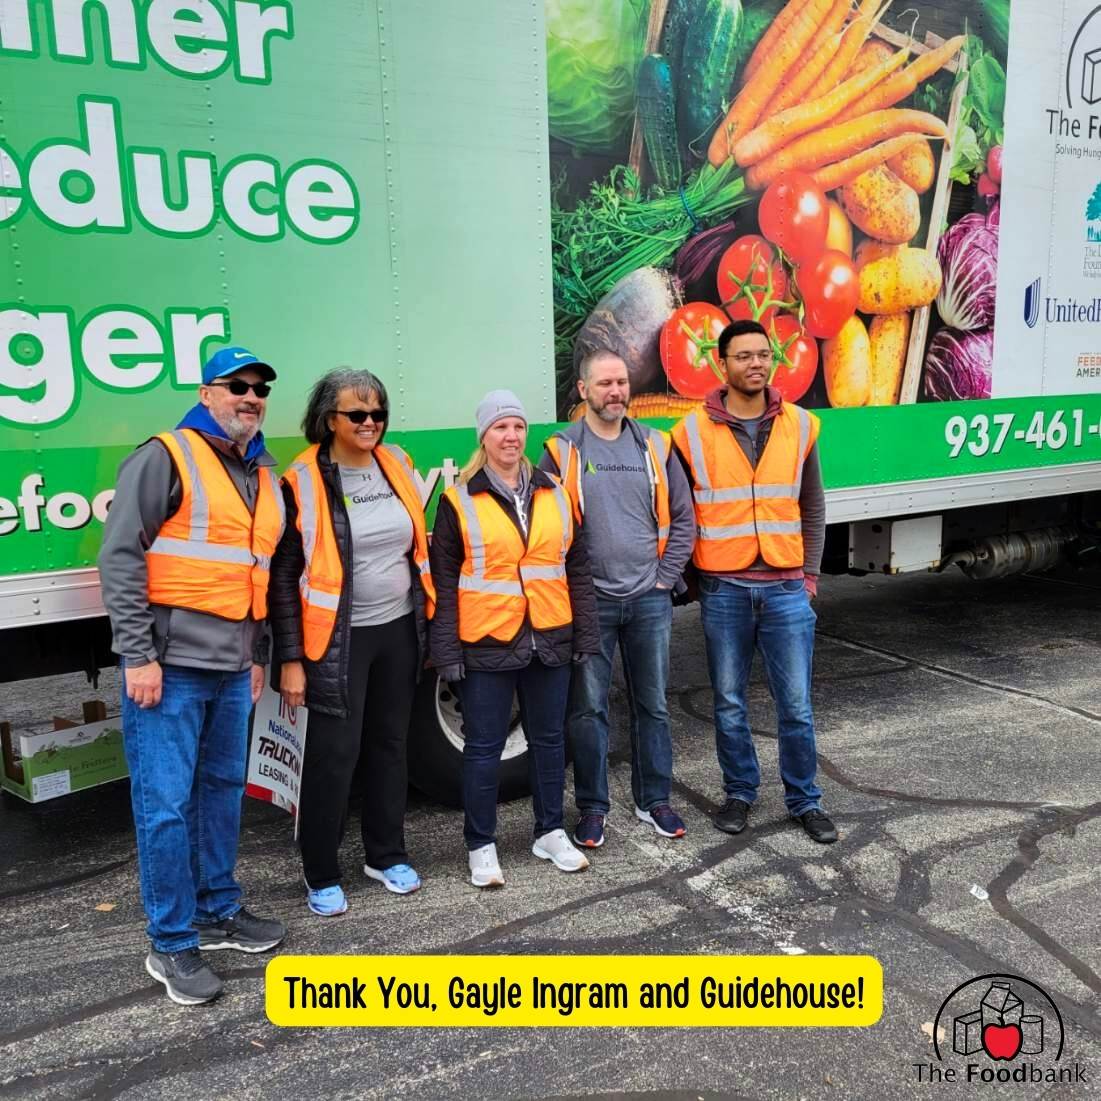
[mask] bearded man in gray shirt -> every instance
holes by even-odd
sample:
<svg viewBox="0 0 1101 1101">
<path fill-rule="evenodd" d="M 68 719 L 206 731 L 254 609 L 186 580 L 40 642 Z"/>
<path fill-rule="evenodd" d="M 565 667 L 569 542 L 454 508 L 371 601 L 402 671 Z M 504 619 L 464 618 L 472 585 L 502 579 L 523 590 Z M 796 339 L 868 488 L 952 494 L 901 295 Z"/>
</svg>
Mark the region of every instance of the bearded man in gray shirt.
<svg viewBox="0 0 1101 1101">
<path fill-rule="evenodd" d="M 586 405 L 584 419 L 549 439 L 539 467 L 560 476 L 574 506 L 575 520 L 584 527 L 599 611 L 602 652 L 574 669 L 568 718 L 579 819 L 573 833 L 577 844 L 595 849 L 604 843 L 604 822 L 610 808 L 607 774 L 609 728 L 608 705 L 613 657 L 619 644 L 629 699 L 632 789 L 636 816 L 666 838 L 684 836 L 686 825 L 669 804 L 672 773 L 671 732 L 666 700 L 673 591 L 693 550 L 695 519 L 688 480 L 665 435 L 625 416 L 631 390 L 624 360 L 609 350 L 595 350 L 581 359 L 578 390 Z"/>
</svg>

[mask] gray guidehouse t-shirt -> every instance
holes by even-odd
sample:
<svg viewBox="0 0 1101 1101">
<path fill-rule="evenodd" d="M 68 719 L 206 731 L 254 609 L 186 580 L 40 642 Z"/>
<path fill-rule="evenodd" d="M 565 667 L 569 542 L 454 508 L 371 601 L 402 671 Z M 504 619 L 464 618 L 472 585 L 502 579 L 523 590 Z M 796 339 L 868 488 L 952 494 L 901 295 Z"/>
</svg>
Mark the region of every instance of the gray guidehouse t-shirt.
<svg viewBox="0 0 1101 1101">
<path fill-rule="evenodd" d="M 377 460 L 368 467 L 349 467 L 339 464 L 339 473 L 352 536 L 353 576 L 351 627 L 376 626 L 390 622 L 413 611 L 412 579 L 407 555 L 413 543 L 413 523 L 404 506 L 383 474 Z"/>
<path fill-rule="evenodd" d="M 625 601 L 655 588 L 658 573 L 657 534 L 651 501 L 650 479 L 644 458 L 631 433 L 625 430 L 614 440 L 605 440 L 594 433 L 585 425 L 582 446 L 582 490 L 584 495 L 586 540 L 595 588 L 603 596 Z"/>
</svg>

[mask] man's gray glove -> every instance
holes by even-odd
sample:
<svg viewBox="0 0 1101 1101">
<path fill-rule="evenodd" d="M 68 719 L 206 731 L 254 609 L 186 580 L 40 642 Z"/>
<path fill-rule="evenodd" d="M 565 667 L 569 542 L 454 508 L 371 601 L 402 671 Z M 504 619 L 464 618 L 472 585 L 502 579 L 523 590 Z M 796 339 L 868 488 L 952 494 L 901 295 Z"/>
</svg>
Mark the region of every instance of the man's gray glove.
<svg viewBox="0 0 1101 1101">
<path fill-rule="evenodd" d="M 438 676 L 446 682 L 451 683 L 455 683 L 464 679 L 465 675 L 465 668 L 462 662 L 449 665 L 437 669 Z"/>
<path fill-rule="evenodd" d="M 587 662 L 590 656 L 588 653 L 574 652 L 572 656 L 572 661 L 574 665 L 581 665 Z"/>
</svg>

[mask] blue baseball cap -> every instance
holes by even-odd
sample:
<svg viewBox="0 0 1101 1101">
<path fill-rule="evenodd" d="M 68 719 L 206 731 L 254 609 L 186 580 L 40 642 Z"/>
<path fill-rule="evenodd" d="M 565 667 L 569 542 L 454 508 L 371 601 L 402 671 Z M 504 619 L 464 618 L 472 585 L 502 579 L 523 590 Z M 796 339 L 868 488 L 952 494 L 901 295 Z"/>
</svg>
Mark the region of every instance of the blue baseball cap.
<svg viewBox="0 0 1101 1101">
<path fill-rule="evenodd" d="M 276 373 L 270 365 L 260 360 L 251 352 L 241 347 L 231 346 L 219 350 L 207 361 L 202 370 L 202 383 L 208 385 L 218 379 L 235 373 L 246 368 L 257 371 L 264 381 L 270 382 L 276 378 Z"/>
</svg>

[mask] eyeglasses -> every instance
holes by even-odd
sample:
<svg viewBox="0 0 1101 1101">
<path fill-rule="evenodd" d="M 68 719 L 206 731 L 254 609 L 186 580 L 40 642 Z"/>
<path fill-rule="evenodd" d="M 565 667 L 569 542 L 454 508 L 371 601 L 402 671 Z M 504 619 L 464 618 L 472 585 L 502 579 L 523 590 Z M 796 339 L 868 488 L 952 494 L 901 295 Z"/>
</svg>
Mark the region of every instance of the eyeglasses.
<svg viewBox="0 0 1101 1101">
<path fill-rule="evenodd" d="M 333 411 L 338 415 L 346 417 L 353 425 L 363 425 L 369 417 L 375 424 L 384 423 L 388 418 L 388 409 L 365 410 L 358 409 L 349 411 L 341 410 Z"/>
<path fill-rule="evenodd" d="M 251 389 L 258 398 L 266 398 L 271 393 L 271 386 L 265 382 L 250 383 L 242 379 L 235 378 L 227 381 L 214 381 L 205 385 L 227 388 L 232 395 L 240 397 L 246 395 Z"/>
<path fill-rule="evenodd" d="M 764 364 L 772 362 L 773 356 L 772 350 L 767 351 L 751 352 L 742 352 L 728 355 L 724 358 L 732 359 L 740 365 L 746 365 L 753 361 Z"/>
</svg>

